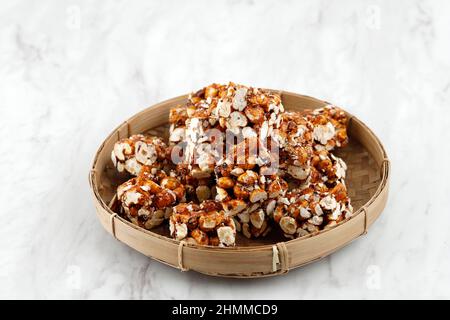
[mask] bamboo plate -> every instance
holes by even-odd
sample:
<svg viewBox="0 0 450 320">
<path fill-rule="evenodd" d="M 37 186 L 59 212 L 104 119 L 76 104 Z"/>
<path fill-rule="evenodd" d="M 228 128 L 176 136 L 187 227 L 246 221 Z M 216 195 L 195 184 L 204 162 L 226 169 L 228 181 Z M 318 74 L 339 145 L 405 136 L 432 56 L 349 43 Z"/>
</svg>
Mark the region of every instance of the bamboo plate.
<svg viewBox="0 0 450 320">
<path fill-rule="evenodd" d="M 168 137 L 167 125 L 169 109 L 186 101 L 187 95 L 159 103 L 142 111 L 120 125 L 105 140 L 97 151 L 89 176 L 90 185 L 92 190 L 98 218 L 105 229 L 116 238 L 136 250 L 163 263 L 185 271 L 192 270 L 209 275 L 240 278 L 273 276 L 285 273 L 292 269 L 322 258 L 344 246 L 365 233 L 378 217 L 384 208 L 387 200 L 390 165 L 385 151 L 380 141 L 368 127 L 355 117 L 349 114 L 350 120 L 348 130 L 350 141 L 349 145 L 335 153 L 345 160 L 348 166 L 346 181 L 354 210 L 354 215 L 349 219 L 330 229 L 314 235 L 286 241 L 278 232 L 271 232 L 266 238 L 249 240 L 238 234 L 237 242 L 239 246 L 228 248 L 192 245 L 169 238 L 167 223 L 150 231 L 139 227 L 118 216 L 111 208 L 114 204 L 113 197 L 118 184 L 129 178 L 117 173 L 110 160 L 110 153 L 116 141 L 129 135 L 146 132 Z M 287 110 L 298 110 L 321 107 L 328 103 L 317 99 L 288 92 L 281 92 L 282 101 Z"/>
</svg>

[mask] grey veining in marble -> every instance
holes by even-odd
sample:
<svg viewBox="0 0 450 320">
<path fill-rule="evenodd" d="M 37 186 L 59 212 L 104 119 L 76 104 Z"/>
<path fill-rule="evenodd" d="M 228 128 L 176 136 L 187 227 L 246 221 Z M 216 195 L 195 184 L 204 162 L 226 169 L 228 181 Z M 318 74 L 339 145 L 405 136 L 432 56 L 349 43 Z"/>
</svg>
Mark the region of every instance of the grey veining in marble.
<svg viewBox="0 0 450 320">
<path fill-rule="evenodd" d="M 0 1 L 0 165 L 1 170 L 0 199 L 0 298 L 130 298 L 134 299 L 189 298 L 450 298 L 450 178 L 448 166 L 450 155 L 450 1 L 188 1 Z M 327 258 L 281 277 L 259 280 L 230 280 L 207 277 L 193 272 L 182 273 L 145 257 L 113 239 L 102 229 L 95 216 L 87 179 L 89 167 L 98 145 L 116 125 L 148 105 L 188 92 L 211 82 L 225 82 L 230 80 L 256 86 L 278 88 L 318 97 L 343 106 L 368 124 L 383 141 L 392 161 L 390 200 L 384 213 L 367 235 Z"/>
</svg>

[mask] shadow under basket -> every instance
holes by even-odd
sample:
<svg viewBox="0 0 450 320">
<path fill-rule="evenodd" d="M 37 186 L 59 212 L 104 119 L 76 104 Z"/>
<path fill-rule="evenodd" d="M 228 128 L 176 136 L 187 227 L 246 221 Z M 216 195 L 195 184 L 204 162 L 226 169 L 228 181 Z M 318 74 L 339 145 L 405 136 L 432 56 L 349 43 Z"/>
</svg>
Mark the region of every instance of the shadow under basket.
<svg viewBox="0 0 450 320">
<path fill-rule="evenodd" d="M 242 278 L 256 278 L 283 274 L 294 268 L 304 265 L 322 258 L 341 248 L 360 236 L 365 234 L 384 209 L 387 200 L 390 165 L 385 151 L 380 141 L 366 125 L 355 117 L 349 114 L 348 132 L 350 139 L 349 145 L 334 152 L 343 158 L 348 166 L 346 182 L 354 210 L 354 215 L 336 226 L 313 235 L 291 240 L 284 238 L 281 233 L 274 230 L 264 238 L 248 239 L 238 234 L 236 247 L 226 248 L 188 244 L 169 238 L 167 223 L 149 231 L 139 227 L 120 217 L 113 211 L 115 190 L 118 185 L 130 177 L 116 172 L 109 157 L 115 142 L 129 135 L 146 132 L 167 138 L 168 134 L 167 122 L 170 108 L 184 103 L 188 100 L 186 95 L 159 103 L 142 111 L 123 123 L 110 134 L 97 151 L 89 176 L 98 218 L 105 229 L 117 239 L 147 256 L 166 264 L 184 271 L 191 270 L 214 276 Z M 281 91 L 283 104 L 287 110 L 313 109 L 325 106 L 326 102 L 314 98 Z"/>
</svg>

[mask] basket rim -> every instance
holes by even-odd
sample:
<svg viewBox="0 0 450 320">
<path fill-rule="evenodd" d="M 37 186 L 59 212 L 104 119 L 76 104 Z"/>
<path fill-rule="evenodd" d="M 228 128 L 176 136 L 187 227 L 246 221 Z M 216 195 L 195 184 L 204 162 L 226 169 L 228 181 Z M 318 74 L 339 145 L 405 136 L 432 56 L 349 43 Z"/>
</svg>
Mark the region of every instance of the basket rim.
<svg viewBox="0 0 450 320">
<path fill-rule="evenodd" d="M 90 168 L 88 180 L 89 180 L 90 188 L 98 204 L 111 215 L 115 214 L 115 218 L 122 223 L 147 235 L 153 237 L 179 245 L 181 241 L 165 236 L 138 226 L 116 214 L 102 198 L 99 193 L 97 182 L 94 176 L 99 156 L 103 150 L 107 141 L 115 135 L 123 125 L 128 124 L 132 119 L 137 118 L 151 109 L 160 104 L 165 104 L 188 97 L 188 93 L 162 101 L 152 105 L 140 111 L 118 125 L 102 142 L 96 152 Z M 381 178 L 377 189 L 371 198 L 350 217 L 344 220 L 332 227 L 318 231 L 319 232 L 298 238 L 276 242 L 279 243 L 292 244 L 316 237 L 339 227 L 363 213 L 365 207 L 370 206 L 386 188 L 390 172 L 390 162 L 385 149 L 380 140 L 366 124 L 354 115 L 344 110 L 349 117 L 349 126 L 352 121 L 357 121 L 370 135 L 382 152 L 383 162 L 381 165 Z M 244 246 L 222 247 L 207 245 L 201 245 L 189 243 L 184 243 L 184 246 L 194 249 L 215 251 L 219 250 L 233 252 L 233 251 L 250 252 L 271 249 L 276 243 L 271 244 L 267 244 Z M 293 95 L 314 101 L 318 101 L 330 104 L 330 102 L 309 96 L 282 90 L 265 89 L 276 93 Z"/>
</svg>

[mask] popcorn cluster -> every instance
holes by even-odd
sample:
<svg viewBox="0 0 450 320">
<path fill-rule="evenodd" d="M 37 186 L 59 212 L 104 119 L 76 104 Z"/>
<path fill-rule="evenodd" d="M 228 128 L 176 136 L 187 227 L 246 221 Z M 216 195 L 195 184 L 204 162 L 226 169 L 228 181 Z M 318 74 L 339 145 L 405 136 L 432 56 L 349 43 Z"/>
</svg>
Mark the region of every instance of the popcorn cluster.
<svg viewBox="0 0 450 320">
<path fill-rule="evenodd" d="M 163 171 L 155 168 L 143 167 L 138 176 L 131 179 L 120 185 L 117 189 L 117 198 L 121 205 L 123 214 L 133 223 L 147 229 L 150 229 L 161 224 L 167 218 L 171 215 L 173 205 L 185 201 L 185 188 L 175 177 L 169 176 Z"/>
<path fill-rule="evenodd" d="M 173 208 L 173 212 L 169 220 L 170 235 L 177 240 L 181 240 L 185 239 L 188 243 L 191 242 L 203 245 L 226 246 L 234 246 L 236 235 L 236 228 L 233 220 L 230 216 L 226 215 L 222 208 L 222 204 L 219 202 L 208 200 L 200 204 L 192 203 L 183 203 L 178 205 Z"/>
<path fill-rule="evenodd" d="M 296 112 L 285 111 L 279 94 L 260 89 L 230 83 L 226 85 L 212 84 L 190 95 L 186 104 L 172 108 L 169 115 L 170 135 L 167 146 L 159 137 L 135 135 L 117 142 L 112 152 L 112 162 L 119 172 L 125 171 L 135 176 L 117 188 L 117 197 L 121 205 L 121 213 L 134 223 L 147 229 L 160 225 L 165 219 L 169 219 L 170 233 L 173 238 L 204 245 L 234 246 L 237 231 L 249 238 L 264 237 L 274 228 L 280 229 L 287 238 L 302 237 L 330 227 L 351 216 L 352 209 L 345 184 L 346 163 L 331 152 L 336 148 L 343 147 L 348 143 L 346 127 L 348 120 L 344 111 L 331 105 L 319 109 Z"/>
<path fill-rule="evenodd" d="M 114 146 L 114 148 L 111 153 L 112 162 L 119 172 L 127 171 L 131 174 L 136 176 L 140 173 L 142 166 L 154 166 L 152 165 L 160 166 L 166 158 L 167 146 L 160 137 L 146 136 L 141 134 L 137 134 L 125 139 L 118 141 Z"/>
</svg>

